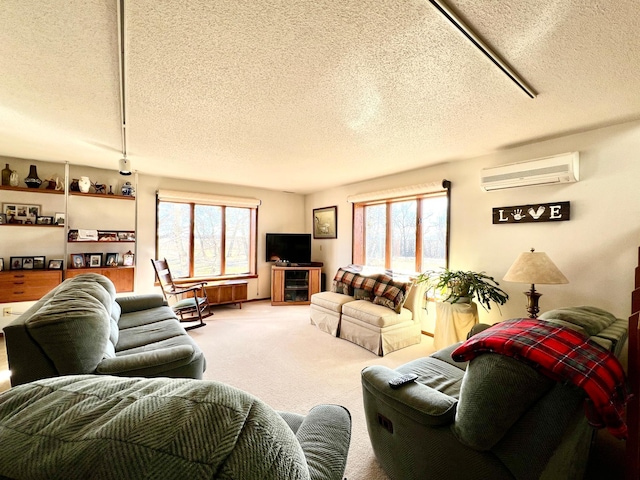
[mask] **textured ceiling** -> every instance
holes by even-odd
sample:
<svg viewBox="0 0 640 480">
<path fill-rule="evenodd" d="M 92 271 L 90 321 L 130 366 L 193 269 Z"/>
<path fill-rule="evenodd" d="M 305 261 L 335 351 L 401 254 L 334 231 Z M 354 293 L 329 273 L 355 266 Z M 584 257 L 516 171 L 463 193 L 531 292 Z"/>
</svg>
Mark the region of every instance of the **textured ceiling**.
<svg viewBox="0 0 640 480">
<path fill-rule="evenodd" d="M 637 0 L 598 1 L 574 0 L 450 0 L 446 3 L 539 94 L 531 100 L 437 12 L 428 0 L 218 0 L 214 1 L 124 0 L 126 73 L 127 153 L 139 173 L 253 186 L 306 193 L 437 163 L 468 158 L 557 135 L 640 118 L 640 17 Z M 120 105 L 117 0 L 3 0 L 0 18 L 0 156 L 59 161 L 116 169 L 122 151 Z"/>
</svg>

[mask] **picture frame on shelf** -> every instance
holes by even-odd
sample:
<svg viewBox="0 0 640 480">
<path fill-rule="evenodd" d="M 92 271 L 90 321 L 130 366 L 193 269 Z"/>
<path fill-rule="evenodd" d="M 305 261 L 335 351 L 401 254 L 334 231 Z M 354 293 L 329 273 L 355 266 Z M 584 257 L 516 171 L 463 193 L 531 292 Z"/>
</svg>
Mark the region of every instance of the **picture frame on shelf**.
<svg viewBox="0 0 640 480">
<path fill-rule="evenodd" d="M 110 267 L 117 267 L 118 265 L 119 258 L 119 254 L 117 253 L 106 253 L 105 262 L 105 266 Z"/>
<path fill-rule="evenodd" d="M 123 254 L 123 266 L 133 266 L 134 264 L 134 254 L 130 251 L 126 252 L 128 253 Z"/>
<path fill-rule="evenodd" d="M 23 261 L 22 268 L 24 270 L 33 270 L 34 268 L 34 257 L 23 257 Z"/>
<path fill-rule="evenodd" d="M 54 223 L 54 217 L 52 216 L 38 216 L 36 219 L 36 224 L 39 225 L 53 225 Z"/>
<path fill-rule="evenodd" d="M 48 269 L 51 270 L 62 270 L 63 268 L 63 260 L 61 259 L 50 259 L 48 265 Z"/>
<path fill-rule="evenodd" d="M 97 268 L 102 266 L 102 254 L 90 254 L 89 259 L 89 264 L 88 266 L 93 268 Z"/>
<path fill-rule="evenodd" d="M 10 270 L 22 270 L 23 264 L 23 257 L 10 257 Z"/>
<path fill-rule="evenodd" d="M 328 207 L 313 209 L 313 239 L 337 239 L 337 205 Z"/>
<path fill-rule="evenodd" d="M 46 257 L 44 256 L 34 256 L 33 259 L 33 269 L 36 270 L 41 270 L 45 269 Z"/>
<path fill-rule="evenodd" d="M 4 269 L 4 258 L 0 258 L 0 271 L 3 271 Z"/>
<path fill-rule="evenodd" d="M 123 231 L 117 233 L 118 239 L 120 241 L 126 241 L 131 242 L 135 241 L 135 232 L 131 231 Z"/>
<path fill-rule="evenodd" d="M 65 213 L 63 212 L 56 212 L 54 216 L 54 224 L 60 226 L 64 226 L 65 224 Z"/>
<path fill-rule="evenodd" d="M 84 254 L 71 254 L 70 257 L 70 267 L 73 268 L 84 268 L 85 266 L 85 258 Z"/>
<path fill-rule="evenodd" d="M 23 224 L 35 224 L 38 216 L 40 216 L 41 207 L 40 205 L 30 204 L 4 203 L 2 205 L 2 211 L 8 218 L 13 216 L 13 218 Z"/>
<path fill-rule="evenodd" d="M 108 231 L 98 231 L 98 241 L 102 242 L 106 242 L 119 241 L 118 236 L 116 232 Z"/>
<path fill-rule="evenodd" d="M 91 254 L 89 253 L 84 253 L 84 266 L 89 268 L 91 259 Z"/>
<path fill-rule="evenodd" d="M 0 213 L 0 224 L 2 225 L 7 224 L 7 215 L 4 213 Z"/>
</svg>

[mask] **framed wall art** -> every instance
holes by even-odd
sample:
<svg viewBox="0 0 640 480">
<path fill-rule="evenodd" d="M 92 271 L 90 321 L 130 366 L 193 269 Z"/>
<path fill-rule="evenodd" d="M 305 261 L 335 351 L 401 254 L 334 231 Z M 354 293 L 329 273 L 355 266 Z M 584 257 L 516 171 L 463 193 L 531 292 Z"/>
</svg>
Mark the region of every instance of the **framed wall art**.
<svg viewBox="0 0 640 480">
<path fill-rule="evenodd" d="M 316 239 L 337 239 L 337 206 L 332 206 L 317 209 L 313 209 L 313 237 Z"/>
</svg>

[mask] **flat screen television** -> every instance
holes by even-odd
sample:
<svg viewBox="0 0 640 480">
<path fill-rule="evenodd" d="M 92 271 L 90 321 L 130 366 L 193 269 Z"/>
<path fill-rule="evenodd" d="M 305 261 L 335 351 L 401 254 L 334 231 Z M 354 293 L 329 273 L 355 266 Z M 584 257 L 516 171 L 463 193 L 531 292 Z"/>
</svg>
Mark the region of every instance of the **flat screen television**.
<svg viewBox="0 0 640 480">
<path fill-rule="evenodd" d="M 275 233 L 266 233 L 266 262 L 279 261 L 284 261 L 294 263 L 311 263 L 311 234 Z"/>
</svg>

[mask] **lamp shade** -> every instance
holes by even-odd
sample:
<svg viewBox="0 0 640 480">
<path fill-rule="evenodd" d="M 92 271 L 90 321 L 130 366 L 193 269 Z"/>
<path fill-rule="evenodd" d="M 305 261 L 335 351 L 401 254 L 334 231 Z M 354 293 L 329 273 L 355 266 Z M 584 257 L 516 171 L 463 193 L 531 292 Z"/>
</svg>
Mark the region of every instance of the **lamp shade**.
<svg viewBox="0 0 640 480">
<path fill-rule="evenodd" d="M 520 254 L 504 276 L 503 280 L 511 282 L 535 284 L 565 284 L 570 282 L 568 280 L 551 260 L 545 252 L 536 252 L 533 248 L 531 251 Z"/>
</svg>

